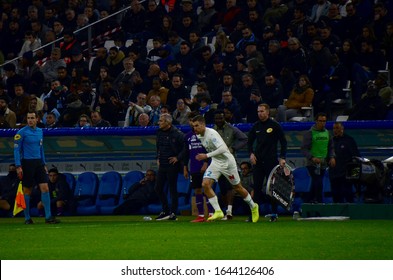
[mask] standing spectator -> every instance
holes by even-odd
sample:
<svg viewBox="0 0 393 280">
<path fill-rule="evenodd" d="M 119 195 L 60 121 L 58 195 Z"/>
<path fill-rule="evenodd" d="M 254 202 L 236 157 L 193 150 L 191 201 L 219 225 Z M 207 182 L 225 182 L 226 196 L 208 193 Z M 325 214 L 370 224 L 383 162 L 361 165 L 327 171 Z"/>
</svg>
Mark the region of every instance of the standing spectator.
<svg viewBox="0 0 393 280">
<path fill-rule="evenodd" d="M 137 126 L 140 114 L 145 113 L 145 114 L 149 114 L 152 109 L 150 106 L 146 104 L 147 98 L 146 94 L 142 92 L 140 92 L 137 97 L 137 101 L 136 103 L 130 102 L 129 105 L 128 109 L 127 109 L 124 123 L 124 127 L 133 126 Z"/>
<path fill-rule="evenodd" d="M 220 104 L 218 104 L 217 108 L 222 110 L 226 109 L 230 110 L 233 114 L 234 119 L 234 123 L 241 123 L 242 121 L 242 117 L 239 104 L 237 100 L 233 95 L 231 91 L 226 90 L 222 92 L 222 100 Z"/>
<path fill-rule="evenodd" d="M 100 69 L 103 66 L 107 66 L 107 62 L 106 61 L 108 53 L 105 47 L 101 47 L 100 49 L 99 47 L 96 53 L 96 56 L 93 61 L 91 67 L 91 69 L 89 75 L 90 80 L 95 84 L 98 79 L 99 79 Z"/>
<path fill-rule="evenodd" d="M 184 146 L 184 134 L 177 129 L 176 127 L 172 125 L 172 117 L 168 114 L 161 114 L 159 121 L 159 129 L 157 132 L 157 161 L 159 167 L 157 175 L 157 179 L 155 189 L 160 199 L 162 206 L 162 212 L 156 218 L 157 221 L 166 220 L 177 220 L 178 203 L 177 180 L 181 165 L 182 157 L 182 153 Z M 171 205 L 169 208 L 167 194 L 164 189 L 166 183 L 167 183 L 171 198 Z"/>
<path fill-rule="evenodd" d="M 353 157 L 361 157 L 355 140 L 350 136 L 344 133 L 344 127 L 342 123 L 336 122 L 333 126 L 333 140 L 334 148 L 336 156 L 336 165 L 329 168 L 329 174 L 331 185 L 333 200 L 334 203 L 353 203 L 353 198 L 352 183 L 346 179 L 346 167 L 348 163 L 352 162 Z"/>
<path fill-rule="evenodd" d="M 27 112 L 27 126 L 19 130 L 14 137 L 14 151 L 15 163 L 18 176 L 22 179 L 24 197 L 26 205 L 26 209 L 24 210 L 25 220 L 25 224 L 33 224 L 33 221 L 30 216 L 30 195 L 35 184 L 38 184 L 41 191 L 41 200 L 43 203 L 45 211 L 45 223 L 52 224 L 56 224 L 60 222 L 52 216 L 50 204 L 50 198 L 47 175 L 46 174 L 47 170 L 43 146 L 43 130 L 37 127 L 38 117 L 36 112 Z"/>
<path fill-rule="evenodd" d="M 202 182 L 202 186 L 208 199 L 215 211 L 213 215 L 207 219 L 210 221 L 224 218 L 224 215 L 219 205 L 217 197 L 212 187 L 213 183 L 219 179 L 221 175 L 224 175 L 231 184 L 236 193 L 238 193 L 249 206 L 252 213 L 252 220 L 255 224 L 259 219 L 259 208 L 258 204 L 254 202 L 250 195 L 241 184 L 236 162 L 233 156 L 229 151 L 227 146 L 218 133 L 213 129 L 206 127 L 205 121 L 202 116 L 195 116 L 192 121 L 192 125 L 198 138 L 207 151 L 207 153 L 201 153 L 196 156 L 196 160 L 204 161 L 212 157 L 212 162 L 204 173 L 204 177 Z"/>
<path fill-rule="evenodd" d="M 306 158 L 307 162 L 307 168 L 312 180 L 310 194 L 310 196 L 307 200 L 307 202 L 316 203 L 322 203 L 322 194 L 323 178 L 325 171 L 328 166 L 333 167 L 336 165 L 334 147 L 329 131 L 325 128 L 327 119 L 326 113 L 317 113 L 316 122 L 303 136 L 303 142 L 301 148 L 303 154 Z"/>
<path fill-rule="evenodd" d="M 214 124 L 213 129 L 217 131 L 225 143 L 229 150 L 232 155 L 236 158 L 236 152 L 243 148 L 247 145 L 247 136 L 241 130 L 226 122 L 224 116 L 224 112 L 220 110 L 216 110 L 214 116 L 215 126 Z M 225 217 L 222 219 L 227 220 L 232 219 L 233 215 L 232 209 L 233 197 L 234 194 L 230 182 L 223 177 L 221 177 L 218 181 L 220 188 L 221 194 L 223 195 L 227 209 Z"/>
<path fill-rule="evenodd" d="M 266 194 L 266 187 L 264 184 L 265 180 L 267 181 L 269 175 L 272 169 L 278 164 L 282 166 L 286 165 L 287 142 L 282 128 L 279 123 L 273 120 L 269 116 L 269 105 L 265 104 L 260 104 L 258 107 L 258 116 L 259 120 L 252 127 L 248 135 L 248 149 L 250 156 L 250 161 L 254 168 L 254 199 L 259 203 L 269 201 L 269 199 Z M 272 214 L 270 219 L 271 223 L 277 221 L 277 204 L 274 199 L 270 198 Z M 280 151 L 278 154 L 278 143 L 280 143 Z"/>
</svg>

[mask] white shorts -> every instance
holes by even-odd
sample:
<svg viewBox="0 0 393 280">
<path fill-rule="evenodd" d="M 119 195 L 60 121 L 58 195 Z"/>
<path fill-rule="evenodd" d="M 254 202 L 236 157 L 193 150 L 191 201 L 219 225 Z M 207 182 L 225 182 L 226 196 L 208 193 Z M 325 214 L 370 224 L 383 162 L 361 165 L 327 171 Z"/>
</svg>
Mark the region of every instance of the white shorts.
<svg viewBox="0 0 393 280">
<path fill-rule="evenodd" d="M 240 183 L 240 178 L 237 167 L 236 163 L 231 163 L 233 162 L 229 161 L 224 164 L 217 165 L 213 160 L 206 170 L 203 176 L 203 178 L 207 178 L 215 180 L 217 182 L 220 176 L 224 175 L 231 184 L 232 185 L 236 185 Z"/>
</svg>

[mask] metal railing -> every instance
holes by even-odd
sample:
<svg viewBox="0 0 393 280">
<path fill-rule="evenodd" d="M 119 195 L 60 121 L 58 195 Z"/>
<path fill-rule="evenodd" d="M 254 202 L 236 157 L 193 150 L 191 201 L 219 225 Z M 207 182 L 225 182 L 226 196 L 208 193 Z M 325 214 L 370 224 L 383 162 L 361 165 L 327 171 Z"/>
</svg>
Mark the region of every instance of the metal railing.
<svg viewBox="0 0 393 280">
<path fill-rule="evenodd" d="M 118 14 L 125 13 L 129 8 L 130 10 L 131 6 L 128 6 L 106 17 L 93 22 L 73 32 L 74 35 L 86 29 L 88 30 L 88 39 L 87 37 L 88 51 L 89 55 L 93 54 L 92 49 L 92 27 L 97 24 L 118 15 Z M 58 42 L 63 40 L 65 38 L 63 37 L 62 37 L 55 40 L 37 48 L 31 51 L 35 52 L 45 48 L 49 46 L 53 45 Z M 22 56 L 18 56 L 18 57 L 5 61 L 2 65 L 1 63 L 0 68 L 7 64 L 12 63 L 22 58 Z M 141 1 L 140 2 L 140 3 L 145 2 L 145 0 Z"/>
</svg>

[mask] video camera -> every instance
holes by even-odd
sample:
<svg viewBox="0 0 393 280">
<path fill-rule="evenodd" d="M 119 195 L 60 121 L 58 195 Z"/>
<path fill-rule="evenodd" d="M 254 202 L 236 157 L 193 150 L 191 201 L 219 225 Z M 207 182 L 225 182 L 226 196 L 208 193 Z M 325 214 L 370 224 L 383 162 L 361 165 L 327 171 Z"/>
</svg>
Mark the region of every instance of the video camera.
<svg viewBox="0 0 393 280">
<path fill-rule="evenodd" d="M 385 197 L 392 197 L 393 193 L 393 157 L 390 158 L 383 161 L 377 160 L 371 160 L 364 158 L 354 157 L 351 163 L 348 163 L 346 169 L 346 179 L 352 182 L 352 183 L 365 186 L 364 197 L 364 202 L 369 203 L 382 203 Z"/>
</svg>

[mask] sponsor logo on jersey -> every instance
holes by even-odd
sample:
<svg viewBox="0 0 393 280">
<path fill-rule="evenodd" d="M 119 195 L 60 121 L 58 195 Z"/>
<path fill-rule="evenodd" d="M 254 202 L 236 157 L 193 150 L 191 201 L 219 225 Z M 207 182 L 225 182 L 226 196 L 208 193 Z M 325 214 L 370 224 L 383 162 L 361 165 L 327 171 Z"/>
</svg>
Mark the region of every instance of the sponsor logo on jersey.
<svg viewBox="0 0 393 280">
<path fill-rule="evenodd" d="M 273 128 L 269 128 L 265 131 L 268 133 L 271 133 L 273 130 Z"/>
<path fill-rule="evenodd" d="M 21 139 L 21 135 L 20 134 L 16 134 L 14 137 L 15 142 L 16 141 L 20 139 Z"/>
</svg>

